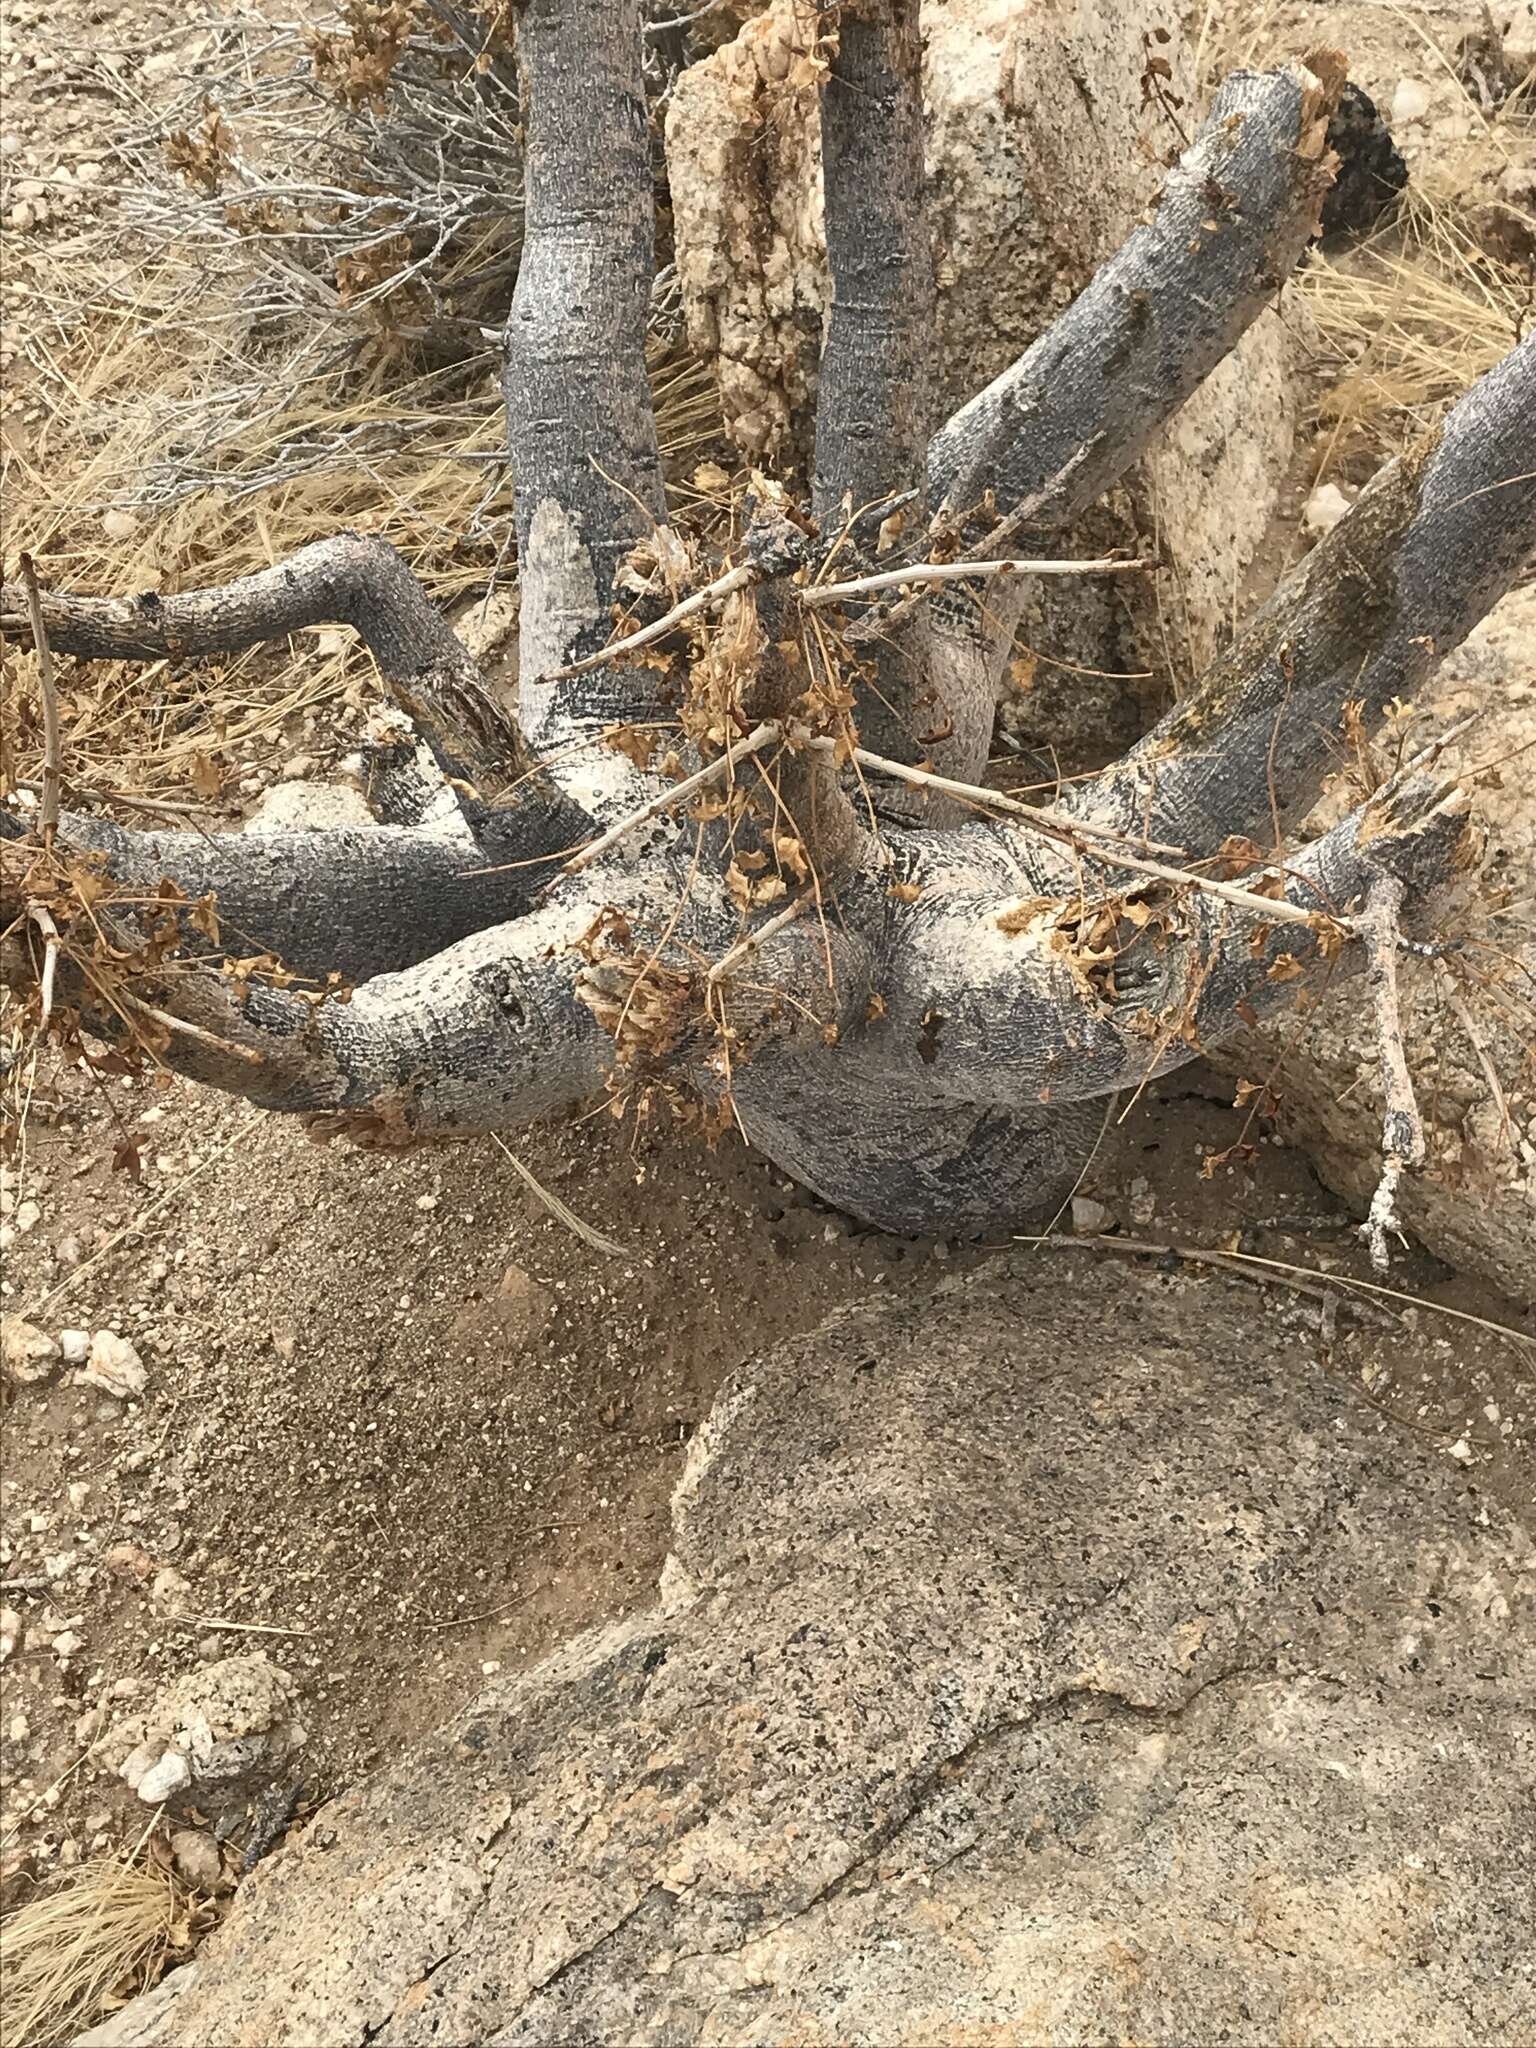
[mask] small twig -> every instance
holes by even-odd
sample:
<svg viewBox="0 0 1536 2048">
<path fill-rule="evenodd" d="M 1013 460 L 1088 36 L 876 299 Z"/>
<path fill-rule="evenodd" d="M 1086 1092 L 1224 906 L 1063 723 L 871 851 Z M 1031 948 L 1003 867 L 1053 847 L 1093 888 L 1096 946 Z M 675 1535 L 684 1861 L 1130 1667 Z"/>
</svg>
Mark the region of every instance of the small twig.
<svg viewBox="0 0 1536 2048">
<path fill-rule="evenodd" d="M 755 752 L 780 736 L 782 728 L 777 721 L 766 721 L 744 738 L 735 742 L 714 760 L 622 818 L 573 856 L 565 865 L 565 873 L 576 873 L 589 866 L 630 831 L 676 807 L 728 769 L 735 762 Z"/>
<path fill-rule="evenodd" d="M 1329 1288 L 1368 1295 L 1453 1319 L 1506 1339 L 1519 1347 L 1536 1352 L 1536 1340 L 1508 1325 L 1447 1304 L 1342 1273 L 1332 1273 L 1255 1254 L 1104 1235 L 1045 1235 L 1016 1237 L 1015 1242 L 1048 1245 L 1058 1249 L 1101 1250 L 1129 1256 L 1152 1255 L 1227 1268 L 1258 1283 L 1270 1274 L 1279 1274 L 1285 1283 L 1309 1294 Z"/>
<path fill-rule="evenodd" d="M 560 668 L 544 672 L 538 680 L 543 683 L 563 681 L 608 664 L 619 657 L 647 646 L 664 637 L 678 625 L 713 603 L 760 579 L 763 572 L 757 563 L 748 562 L 735 567 L 680 602 L 661 618 L 589 656 Z"/>
<path fill-rule="evenodd" d="M 44 728 L 44 759 L 39 822 L 45 846 L 51 847 L 59 818 L 62 785 L 60 713 L 51 653 L 34 562 L 29 553 L 21 553 L 19 564 L 26 590 L 30 623 L 37 659 Z"/>
<path fill-rule="evenodd" d="M 497 1132 L 488 1133 L 524 1184 L 552 1216 L 592 1249 L 609 1256 L 631 1258 L 636 1256 L 625 1247 L 589 1225 L 555 1194 L 541 1183 L 526 1164 L 513 1153 Z"/>
<path fill-rule="evenodd" d="M 717 984 L 729 975 L 741 961 L 755 952 L 769 939 L 797 919 L 815 898 L 808 895 L 797 899 L 762 925 L 744 936 L 730 948 L 724 956 L 709 969 L 707 979 L 710 984 Z"/>
<path fill-rule="evenodd" d="M 40 983 L 41 1007 L 39 1029 L 46 1030 L 52 1012 L 55 982 L 61 935 L 51 914 L 42 904 L 32 903 L 28 907 L 28 917 L 44 938 L 44 960 Z"/>
<path fill-rule="evenodd" d="M 1020 819 L 1027 827 L 1053 839 L 1067 841 L 1095 859 L 1174 885 L 1193 887 L 1274 922 L 1288 922 L 1319 930 L 1326 922 L 1352 934 L 1351 921 L 1320 911 L 1308 910 L 1283 898 L 1267 898 L 1233 883 L 1225 882 L 1122 851 L 1123 838 L 1105 828 L 1040 807 L 1033 807 L 979 785 L 970 785 L 858 749 L 853 758 L 874 772 L 977 801 Z"/>
<path fill-rule="evenodd" d="M 189 1615 L 176 1618 L 175 1626 L 182 1628 L 202 1628 L 213 1630 L 265 1634 L 287 1637 L 306 1637 L 315 1633 L 311 1629 L 237 1620 L 229 1618 Z"/>
<path fill-rule="evenodd" d="M 130 994 L 119 991 L 117 999 L 176 1034 L 182 1035 L 249 1064 L 259 1066 L 265 1064 L 265 1055 L 255 1048 L 247 1047 L 221 1037 L 200 1026 L 162 1010 Z"/>
<path fill-rule="evenodd" d="M 1390 1269 L 1389 1232 L 1402 1236 L 1395 1200 L 1403 1172 L 1421 1165 L 1425 1156 L 1425 1135 L 1408 1067 L 1401 1022 L 1396 969 L 1398 924 L 1404 886 L 1398 878 L 1381 874 L 1371 882 L 1365 906 L 1356 919 L 1356 929 L 1366 948 L 1375 1007 L 1384 1101 L 1382 1145 L 1384 1167 L 1361 1232 L 1368 1244 L 1373 1268 L 1384 1273 Z"/>
<path fill-rule="evenodd" d="M 1044 559 L 969 560 L 946 563 L 920 563 L 838 583 L 811 586 L 797 593 L 803 606 L 816 607 L 858 596 L 915 584 L 934 584 L 1020 575 L 1075 576 L 1123 573 L 1153 569 L 1157 565 L 1150 560 L 1113 557 L 1093 560 Z"/>
</svg>

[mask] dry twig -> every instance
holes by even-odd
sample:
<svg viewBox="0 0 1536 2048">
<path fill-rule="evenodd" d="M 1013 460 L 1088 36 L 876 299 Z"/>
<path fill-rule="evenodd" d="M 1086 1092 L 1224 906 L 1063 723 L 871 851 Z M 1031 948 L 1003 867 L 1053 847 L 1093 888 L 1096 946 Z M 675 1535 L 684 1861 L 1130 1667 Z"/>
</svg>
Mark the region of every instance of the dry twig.
<svg viewBox="0 0 1536 2048">
<path fill-rule="evenodd" d="M 1418 1168 L 1425 1158 L 1425 1138 L 1403 1041 L 1397 982 L 1398 925 L 1404 886 L 1398 879 L 1384 874 L 1372 882 L 1365 907 L 1354 922 L 1356 930 L 1366 947 L 1374 1001 L 1384 1096 L 1383 1129 L 1383 1170 L 1361 1231 L 1368 1243 L 1373 1266 L 1381 1273 L 1390 1270 L 1389 1232 L 1402 1236 L 1395 1201 L 1404 1169 Z"/>
</svg>

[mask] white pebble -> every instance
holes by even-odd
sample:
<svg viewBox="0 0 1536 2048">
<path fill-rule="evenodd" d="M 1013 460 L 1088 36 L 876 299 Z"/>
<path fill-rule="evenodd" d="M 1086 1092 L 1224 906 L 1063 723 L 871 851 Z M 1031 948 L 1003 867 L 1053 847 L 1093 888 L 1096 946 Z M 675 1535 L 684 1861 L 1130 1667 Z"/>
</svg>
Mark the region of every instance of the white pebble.
<svg viewBox="0 0 1536 2048">
<path fill-rule="evenodd" d="M 1308 497 L 1303 513 L 1303 524 L 1310 533 L 1323 534 L 1331 531 L 1351 508 L 1351 501 L 1336 483 L 1328 482 L 1318 486 Z"/>
<path fill-rule="evenodd" d="M 159 1762 L 139 1778 L 136 1788 L 138 1798 L 145 1804 L 158 1804 L 171 1797 L 190 1783 L 191 1773 L 187 1758 L 174 1751 L 168 1751 Z"/>
<path fill-rule="evenodd" d="M 1390 125 L 1394 128 L 1422 119 L 1430 106 L 1430 92 L 1422 80 L 1412 77 L 1403 77 L 1398 82 L 1391 102 Z"/>
<path fill-rule="evenodd" d="M 91 1343 L 88 1366 L 78 1376 L 80 1382 L 95 1386 L 117 1399 L 133 1398 L 143 1394 L 148 1375 L 133 1344 L 109 1330 L 97 1330 Z"/>
</svg>

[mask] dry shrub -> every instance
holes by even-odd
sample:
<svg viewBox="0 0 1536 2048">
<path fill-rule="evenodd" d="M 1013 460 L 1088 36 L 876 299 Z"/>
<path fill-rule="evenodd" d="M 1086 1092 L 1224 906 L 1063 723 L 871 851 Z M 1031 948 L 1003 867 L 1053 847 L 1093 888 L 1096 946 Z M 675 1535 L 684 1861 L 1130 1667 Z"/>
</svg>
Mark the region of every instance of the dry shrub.
<svg viewBox="0 0 1536 2048">
<path fill-rule="evenodd" d="M 0 1921 L 0 2034 L 9 2048 L 50 2048 L 154 1984 L 169 1966 L 189 1953 L 209 1911 L 179 1886 L 160 1856 L 148 1854 L 124 1859 L 103 1859 L 82 1865 L 49 1892 L 28 1902 Z"/>
<path fill-rule="evenodd" d="M 1488 247 L 1483 212 L 1473 187 L 1461 193 L 1412 187 L 1393 222 L 1362 249 L 1336 261 L 1320 256 L 1303 271 L 1295 290 L 1313 318 L 1332 372 L 1317 402 L 1320 421 L 1336 429 L 1331 455 L 1362 441 L 1378 456 L 1402 445 L 1510 351 L 1536 312 L 1536 287 L 1529 268 L 1503 259 Z"/>
<path fill-rule="evenodd" d="M 8 555 L 30 549 L 47 584 L 106 594 L 207 584 L 261 569 L 305 543 L 351 527 L 387 536 L 445 606 L 510 576 L 513 536 L 497 345 L 521 246 L 520 135 L 511 77 L 474 14 L 452 13 L 453 27 L 420 0 L 347 0 L 339 17 L 312 27 L 247 18 L 218 26 L 209 70 L 154 122 L 121 142 L 120 214 L 38 259 L 34 304 L 14 334 L 46 403 L 41 422 L 0 456 Z M 292 715 L 372 693 L 371 660 L 343 632 L 322 633 L 216 664 L 66 667 L 61 679 L 71 785 L 101 795 L 219 794 L 229 750 L 278 735 Z M 675 288 L 660 279 L 650 357 L 663 449 L 675 474 L 716 441 L 719 420 L 711 376 L 684 351 Z M 38 710 L 30 656 L 8 660 L 8 780 L 35 764 Z"/>
</svg>

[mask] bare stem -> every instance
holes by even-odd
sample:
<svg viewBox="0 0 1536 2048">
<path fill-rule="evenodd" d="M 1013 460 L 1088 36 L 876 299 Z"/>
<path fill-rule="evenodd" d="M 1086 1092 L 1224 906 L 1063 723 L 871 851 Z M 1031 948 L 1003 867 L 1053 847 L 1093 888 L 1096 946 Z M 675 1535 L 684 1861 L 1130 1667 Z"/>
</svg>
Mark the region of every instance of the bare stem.
<svg viewBox="0 0 1536 2048">
<path fill-rule="evenodd" d="M 20 559 L 37 662 L 44 727 L 44 759 L 39 822 L 45 844 L 51 846 L 57 828 L 61 798 L 61 727 L 58 698 L 39 584 L 31 554 L 23 553 Z"/>
<path fill-rule="evenodd" d="M 763 572 L 758 563 L 739 564 L 680 602 L 659 619 L 583 658 L 546 672 L 538 681 L 548 684 L 570 679 L 610 663 L 618 658 L 653 644 L 707 607 L 758 580 Z"/>
<path fill-rule="evenodd" d="M 1407 1062 L 1401 1020 L 1396 969 L 1400 911 L 1404 893 L 1402 881 L 1384 873 L 1371 882 L 1365 906 L 1356 921 L 1356 931 L 1366 946 L 1375 1007 L 1384 1100 L 1382 1145 L 1384 1166 L 1361 1233 L 1367 1240 L 1374 1269 L 1385 1273 L 1390 1267 L 1389 1233 L 1402 1234 L 1395 1203 L 1403 1171 L 1421 1166 L 1426 1152 L 1424 1130 Z"/>
<path fill-rule="evenodd" d="M 1016 576 L 1083 576 L 1147 571 L 1158 566 L 1152 560 L 1112 557 L 1094 560 L 1026 559 L 971 560 L 946 563 L 919 563 L 838 583 L 811 586 L 798 593 L 802 604 L 810 609 L 835 603 L 844 599 L 917 584 L 938 584 Z"/>
</svg>

